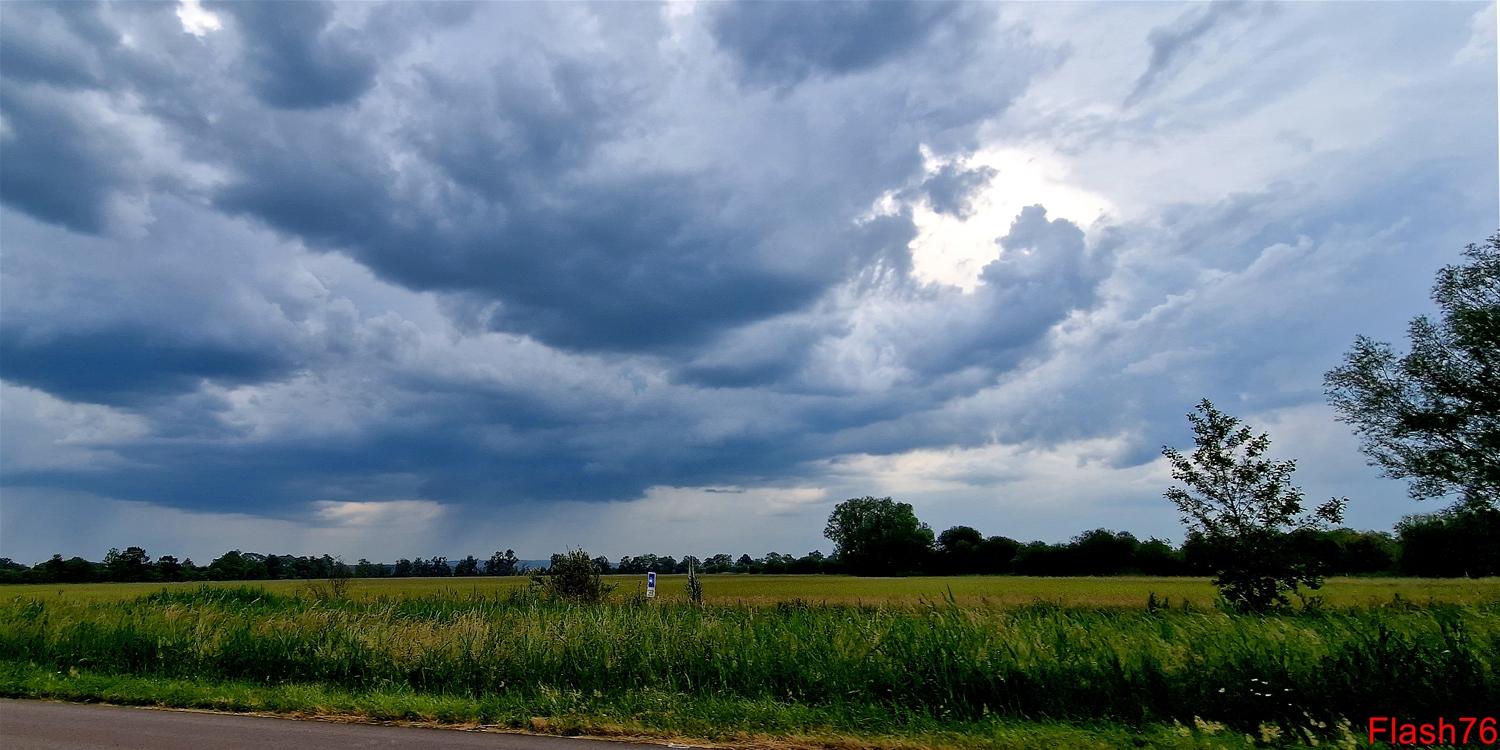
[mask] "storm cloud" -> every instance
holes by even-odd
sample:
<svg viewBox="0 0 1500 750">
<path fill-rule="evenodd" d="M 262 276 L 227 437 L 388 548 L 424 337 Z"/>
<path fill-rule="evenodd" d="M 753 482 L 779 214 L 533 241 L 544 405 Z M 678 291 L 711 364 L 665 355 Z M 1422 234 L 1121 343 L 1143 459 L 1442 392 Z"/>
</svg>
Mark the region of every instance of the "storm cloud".
<svg viewBox="0 0 1500 750">
<path fill-rule="evenodd" d="M 1160 444 L 1183 439 L 1182 413 L 1199 398 L 1323 437 L 1344 429 L 1318 412 L 1318 376 L 1358 332 L 1393 338 L 1422 306 L 1431 272 L 1496 226 L 1494 98 L 1494 41 L 1474 37 L 1483 6 L 1290 6 L 1250 18 L 1243 6 L 1104 6 L 1084 20 L 1069 7 L 883 3 L 705 5 L 209 3 L 189 17 L 170 4 L 22 4 L 0 18 L 0 544 L 17 559 L 105 541 L 65 538 L 53 514 L 169 514 L 184 541 L 245 533 L 345 544 L 348 549 L 284 550 L 374 556 L 381 530 L 348 519 L 417 512 L 429 539 L 478 540 L 486 520 L 525 509 L 533 542 L 501 544 L 540 557 L 562 543 L 640 552 L 620 539 L 566 539 L 561 515 L 585 506 L 619 526 L 632 508 L 685 534 L 721 522 L 754 530 L 744 549 L 817 546 L 818 516 L 843 494 L 902 493 L 936 523 L 1019 524 L 986 532 L 1057 537 L 1077 530 L 1079 513 L 1145 533 L 1175 533 L 1150 479 Z M 1394 521 L 1404 489 L 1370 475 L 1369 524 Z M 1326 477 L 1363 476 L 1359 455 L 1311 446 L 1332 459 Z M 1369 70 L 1370 96 L 1355 95 L 1350 68 Z"/>
</svg>

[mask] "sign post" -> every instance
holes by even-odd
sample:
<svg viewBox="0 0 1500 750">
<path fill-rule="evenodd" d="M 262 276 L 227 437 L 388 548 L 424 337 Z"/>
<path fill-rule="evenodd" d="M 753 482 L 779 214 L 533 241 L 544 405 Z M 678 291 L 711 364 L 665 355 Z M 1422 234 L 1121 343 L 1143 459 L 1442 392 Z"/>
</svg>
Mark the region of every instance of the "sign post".
<svg viewBox="0 0 1500 750">
<path fill-rule="evenodd" d="M 649 600 L 656 597 L 656 573 L 652 571 L 647 573 L 647 588 L 646 595 Z"/>
</svg>

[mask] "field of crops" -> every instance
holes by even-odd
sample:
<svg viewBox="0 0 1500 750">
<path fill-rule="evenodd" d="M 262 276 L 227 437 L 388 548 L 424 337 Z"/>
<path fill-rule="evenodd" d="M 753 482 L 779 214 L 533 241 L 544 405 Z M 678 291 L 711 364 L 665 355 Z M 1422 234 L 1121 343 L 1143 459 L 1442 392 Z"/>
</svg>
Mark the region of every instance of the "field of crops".
<svg viewBox="0 0 1500 750">
<path fill-rule="evenodd" d="M 1206 607 L 1213 604 L 1216 591 L 1207 579 L 1179 577 L 1054 578 L 999 576 L 860 578 L 848 576 L 750 575 L 701 575 L 708 603 L 770 604 L 794 601 L 839 604 L 916 604 L 953 597 L 962 606 L 1020 606 L 1042 601 L 1066 606 L 1139 608 L 1150 595 Z M 1500 579 L 1332 578 L 1317 594 L 1333 606 L 1364 606 L 1388 603 L 1396 596 L 1416 602 L 1476 603 L 1500 600 Z M 353 582 L 350 597 L 357 600 L 438 595 L 498 595 L 528 584 L 526 577 L 478 578 L 408 578 L 360 579 Z M 44 600 L 121 601 L 159 590 L 196 589 L 203 583 L 105 583 L 56 585 L 0 585 L 0 602 L 19 596 Z M 664 601 L 683 601 L 685 576 L 664 575 L 659 577 L 658 596 Z M 644 576 L 606 576 L 622 597 L 637 593 L 644 585 Z M 250 583 L 274 593 L 293 594 L 307 587 L 307 581 L 280 580 Z"/>
<path fill-rule="evenodd" d="M 1365 580 L 1336 582 L 1329 595 L 1346 605 L 1266 617 L 1231 615 L 1210 607 L 1204 582 L 1175 579 L 1058 579 L 780 579 L 730 576 L 711 579 L 709 591 L 734 603 L 646 602 L 627 595 L 606 606 L 543 601 L 508 581 L 480 580 L 478 591 L 449 580 L 361 582 L 349 600 L 317 599 L 288 582 L 272 586 L 104 586 L 6 590 L 0 602 L 0 693 L 450 721 L 585 731 L 613 730 L 715 739 L 841 737 L 856 745 L 980 747 L 1062 742 L 1055 733 L 1078 732 L 1076 746 L 1112 746 L 1106 735 L 1162 746 L 1194 746 L 1206 736 L 1248 742 L 1253 737 L 1346 736 L 1367 715 L 1471 715 L 1500 705 L 1500 605 L 1493 582 L 1392 582 L 1404 599 L 1370 604 L 1382 589 Z M 1024 595 L 1032 585 L 1032 604 L 971 607 L 964 602 L 1012 603 Z M 1148 591 L 1170 606 L 1144 607 Z M 675 596 L 678 585 L 668 577 L 661 587 Z"/>
</svg>

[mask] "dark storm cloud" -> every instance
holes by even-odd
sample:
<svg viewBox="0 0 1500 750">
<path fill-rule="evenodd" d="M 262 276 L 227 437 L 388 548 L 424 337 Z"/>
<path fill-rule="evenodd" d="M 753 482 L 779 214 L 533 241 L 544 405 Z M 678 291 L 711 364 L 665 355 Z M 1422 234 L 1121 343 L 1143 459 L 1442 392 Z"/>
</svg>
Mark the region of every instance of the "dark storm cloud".
<svg viewBox="0 0 1500 750">
<path fill-rule="evenodd" d="M 309 0 L 304 2 L 279 3 L 265 2 L 231 2 L 211 6 L 232 15 L 240 32 L 251 85 L 256 95 L 269 106 L 286 109 L 309 109 L 344 103 L 356 99 L 373 85 L 377 67 L 374 55 L 360 47 L 362 36 L 358 30 L 332 25 L 333 7 L 331 3 Z"/>
<path fill-rule="evenodd" d="M 56 446 L 112 457 L 97 464 L 8 466 L 3 482 L 179 506 L 298 518 L 313 500 L 430 499 L 479 513 L 509 502 L 635 499 L 652 488 L 825 482 L 819 463 L 846 453 L 893 453 L 1006 440 L 1044 444 L 1123 433 L 1162 439 L 1142 426 L 1212 390 L 1259 389 L 1259 406 L 1307 399 L 1283 383 L 1284 359 L 1311 362 L 1319 344 L 1271 327 L 1282 288 L 1311 308 L 1340 308 L 1339 285 L 1305 271 L 1380 233 L 1402 190 L 1374 202 L 1375 186 L 1414 185 L 1434 196 L 1419 215 L 1452 216 L 1454 185 L 1495 184 L 1435 158 L 1424 181 L 1409 173 L 1325 174 L 1355 200 L 1322 200 L 1281 187 L 1233 205 L 1189 207 L 1154 224 L 1083 228 L 1038 205 L 1019 211 L 971 290 L 920 281 L 912 271 L 918 206 L 961 217 L 993 171 L 927 167 L 966 162 L 1036 75 L 1061 58 L 983 5 L 699 5 L 698 9 L 572 4 L 212 6 L 225 28 L 200 37 L 184 33 L 169 4 L 6 8 L 4 111 L 0 372 L 7 395 L 37 408 L 5 413 L 7 442 L 34 432 L 42 456 Z M 1298 265 L 1300 235 L 1354 237 Z M 1189 28 L 1163 55 L 1158 83 L 1204 33 Z M 1340 267 L 1375 286 L 1383 265 Z M 128 428 L 74 429 L 71 418 Z M 1425 218 L 1397 238 L 1408 248 Z"/>
<path fill-rule="evenodd" d="M 92 87 L 101 81 L 100 61 L 93 51 L 95 45 L 111 46 L 118 41 L 107 29 L 98 23 L 90 3 L 17 3 L 9 6 L 0 18 L 0 70 L 7 79 L 29 82 L 40 82 L 65 88 Z"/>
<path fill-rule="evenodd" d="M 923 183 L 922 187 L 934 212 L 964 219 L 971 214 L 970 204 L 976 192 L 988 184 L 998 174 L 997 170 L 987 166 L 966 169 L 956 164 L 947 164 Z"/>
<path fill-rule="evenodd" d="M 115 190 L 131 181 L 118 151 L 110 146 L 109 130 L 49 89 L 24 87 L 0 80 L 0 115 L 8 127 L 0 139 L 0 201 L 45 221 L 54 222 L 82 232 L 98 233 L 107 222 L 108 200 Z"/>
<path fill-rule="evenodd" d="M 734 56 L 750 80 L 792 85 L 808 77 L 824 73 L 838 75 L 869 69 L 895 58 L 923 43 L 936 27 L 951 18 L 960 9 L 957 4 L 938 2 L 833 1 L 808 4 L 764 2 L 725 3 L 716 8 L 711 30 L 720 46 Z"/>
<path fill-rule="evenodd" d="M 90 331 L 67 331 L 55 333 L 23 332 L 8 327 L 0 328 L 0 378 L 43 390 L 66 400 L 118 405 L 132 403 L 143 398 L 195 390 L 203 379 L 229 383 L 257 382 L 285 373 L 290 364 L 276 353 L 228 342 L 178 340 L 174 332 L 121 328 Z"/>
<path fill-rule="evenodd" d="M 413 106 L 409 122 L 374 125 L 390 134 L 381 140 L 336 121 L 311 129 L 304 121 L 273 118 L 267 127 L 234 131 L 224 152 L 235 175 L 217 191 L 215 202 L 227 211 L 250 216 L 326 250 L 348 253 L 391 281 L 406 287 L 465 296 L 480 323 L 493 330 L 522 333 L 554 346 L 583 350 L 663 352 L 707 341 L 737 326 L 804 307 L 833 286 L 877 262 L 900 274 L 908 267 L 909 215 L 855 223 L 885 186 L 899 186 L 920 172 L 920 128 L 872 129 L 865 122 L 917 119 L 941 138 L 958 138 L 1003 109 L 1014 92 L 1003 84 L 962 105 L 929 91 L 926 78 L 893 87 L 877 83 L 807 94 L 821 105 L 842 107 L 817 146 L 805 142 L 803 102 L 752 103 L 743 116 L 763 118 L 766 126 L 736 125 L 751 140 L 674 168 L 654 167 L 651 160 L 616 168 L 608 155 L 639 149 L 667 157 L 676 145 L 652 131 L 694 123 L 695 111 L 680 111 L 671 82 L 676 70 L 655 57 L 663 29 L 642 23 L 616 42 L 633 55 L 631 68 L 607 58 L 536 46 L 529 38 L 499 49 L 500 60 L 480 66 L 480 76 L 419 68 L 405 92 Z M 818 179 L 793 183 L 765 178 L 757 149 L 795 152 L 813 149 Z M 931 76 L 951 75 L 932 60 Z M 392 151 L 409 157 L 393 168 Z"/>
</svg>

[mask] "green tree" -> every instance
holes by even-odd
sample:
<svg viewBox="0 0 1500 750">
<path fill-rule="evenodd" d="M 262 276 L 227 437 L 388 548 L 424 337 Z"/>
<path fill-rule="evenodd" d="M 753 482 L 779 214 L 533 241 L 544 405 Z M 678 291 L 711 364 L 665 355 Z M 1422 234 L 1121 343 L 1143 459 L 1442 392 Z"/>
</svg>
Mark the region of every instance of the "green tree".
<svg viewBox="0 0 1500 750">
<path fill-rule="evenodd" d="M 507 576 L 516 575 L 519 571 L 519 561 L 513 550 L 508 549 L 503 553 L 496 551 L 484 564 L 484 574 L 491 576 Z"/>
<path fill-rule="evenodd" d="M 577 549 L 552 556 L 552 563 L 545 574 L 539 573 L 532 576 L 531 581 L 533 588 L 549 598 L 585 602 L 602 602 L 616 586 L 603 582 L 596 564 L 586 551 Z"/>
<path fill-rule="evenodd" d="M 985 539 L 978 530 L 968 526 L 954 526 L 937 535 L 936 544 L 940 572 L 947 574 L 970 574 L 980 572 L 982 567 L 981 554 Z"/>
<path fill-rule="evenodd" d="M 849 499 L 838 504 L 830 515 L 824 533 L 836 546 L 836 555 L 852 574 L 859 575 L 893 575 L 919 572 L 928 562 L 934 541 L 934 535 L 930 527 L 918 519 L 910 503 L 898 503 L 888 498 L 867 497 Z"/>
<path fill-rule="evenodd" d="M 1274 461 L 1266 457 L 1271 443 L 1267 434 L 1254 435 L 1248 426 L 1215 408 L 1207 398 L 1188 417 L 1195 435 L 1196 449 L 1187 456 L 1166 445 L 1162 451 L 1170 463 L 1173 479 L 1186 486 L 1169 488 L 1164 495 L 1176 505 L 1189 532 L 1201 534 L 1212 555 L 1209 562 L 1222 597 L 1231 604 L 1246 611 L 1260 611 L 1288 604 L 1287 593 L 1295 593 L 1300 586 L 1317 589 L 1323 582 L 1316 563 L 1299 555 L 1289 540 L 1290 533 L 1302 529 L 1317 529 L 1341 522 L 1345 499 L 1332 499 L 1304 513 L 1302 491 L 1291 484 L 1295 460 Z"/>
<path fill-rule="evenodd" d="M 163 555 L 158 559 L 156 566 L 161 580 L 174 582 L 183 580 L 183 576 L 182 565 L 175 556 L 169 555 Z"/>
<path fill-rule="evenodd" d="M 452 575 L 459 577 L 476 576 L 480 575 L 480 563 L 477 558 L 471 555 L 467 555 L 457 562 Z"/>
<path fill-rule="evenodd" d="M 105 555 L 103 564 L 111 581 L 135 582 L 148 580 L 152 571 L 151 560 L 142 547 L 132 546 L 122 552 L 115 548 L 111 548 Z"/>
<path fill-rule="evenodd" d="M 1458 493 L 1464 505 L 1500 508 L 1500 236 L 1499 232 L 1482 245 L 1469 245 L 1465 251 L 1468 263 L 1443 267 L 1438 273 L 1431 296 L 1442 311 L 1437 321 L 1421 315 L 1409 323 L 1410 352 L 1399 357 L 1390 345 L 1360 336 L 1345 356 L 1343 364 L 1325 374 L 1325 391 L 1341 420 L 1354 426 L 1365 453 L 1389 477 L 1409 480 L 1410 495 L 1419 500 Z"/>
</svg>

